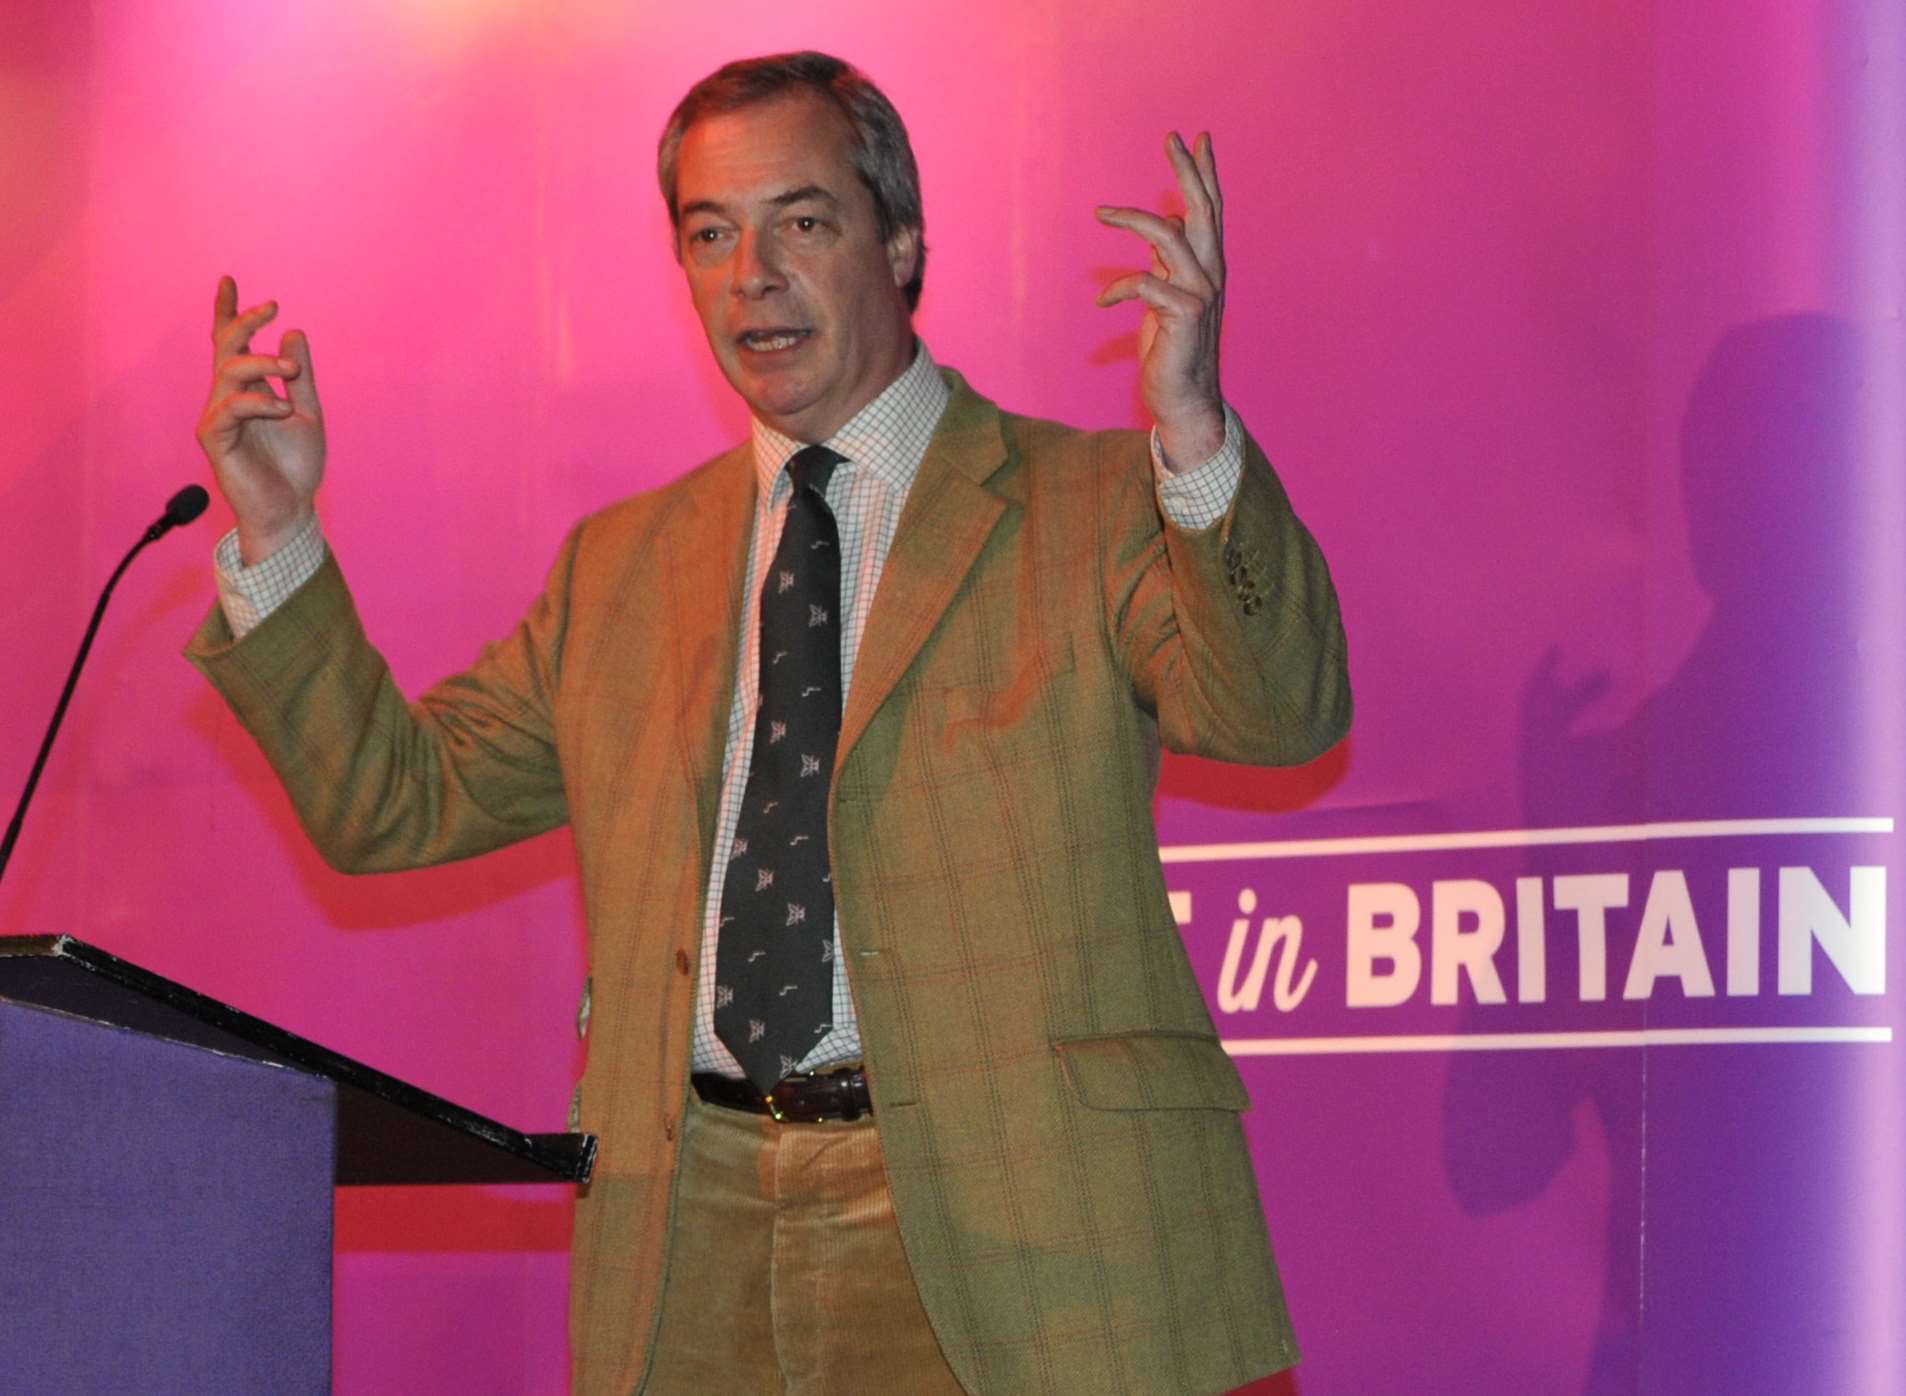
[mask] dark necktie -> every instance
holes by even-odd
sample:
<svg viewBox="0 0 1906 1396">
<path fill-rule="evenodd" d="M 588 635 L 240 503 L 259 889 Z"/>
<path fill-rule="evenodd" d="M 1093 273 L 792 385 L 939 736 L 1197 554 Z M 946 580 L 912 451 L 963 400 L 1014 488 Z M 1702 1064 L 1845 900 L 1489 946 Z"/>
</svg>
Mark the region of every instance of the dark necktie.
<svg viewBox="0 0 1906 1396">
<path fill-rule="evenodd" d="M 751 1082 L 764 1092 L 792 1071 L 832 1026 L 834 903 L 827 848 L 828 798 L 842 710 L 839 544 L 837 526 L 822 494 L 841 456 L 814 444 L 798 452 L 787 465 L 793 486 L 782 534 L 759 594 L 759 695 L 750 766 L 722 894 L 714 1007 L 715 1033 L 736 1057 Z"/>
</svg>

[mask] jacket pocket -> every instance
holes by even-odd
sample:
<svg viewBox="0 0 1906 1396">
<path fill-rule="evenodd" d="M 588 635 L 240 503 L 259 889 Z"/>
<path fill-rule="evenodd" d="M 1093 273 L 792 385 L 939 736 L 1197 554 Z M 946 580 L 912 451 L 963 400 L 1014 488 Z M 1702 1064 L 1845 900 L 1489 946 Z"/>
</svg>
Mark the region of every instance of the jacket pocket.
<svg viewBox="0 0 1906 1396">
<path fill-rule="evenodd" d="M 1107 1110 L 1218 1109 L 1242 1112 L 1249 1107 L 1249 1097 L 1237 1070 L 1218 1039 L 1186 1032 L 1142 1032 L 1058 1040 L 1053 1044 L 1069 1084 L 1082 1103 L 1091 1108 Z"/>
</svg>

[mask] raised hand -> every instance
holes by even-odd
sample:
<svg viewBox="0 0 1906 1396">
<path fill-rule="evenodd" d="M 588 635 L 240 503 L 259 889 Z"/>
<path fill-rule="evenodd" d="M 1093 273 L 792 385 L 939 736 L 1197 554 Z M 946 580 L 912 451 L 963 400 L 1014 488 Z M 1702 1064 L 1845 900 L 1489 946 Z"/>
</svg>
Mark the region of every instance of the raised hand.
<svg viewBox="0 0 1906 1396">
<path fill-rule="evenodd" d="M 213 372 L 209 395 L 197 428 L 197 439 L 211 464 L 218 487 L 236 516 L 241 560 L 248 566 L 260 561 L 303 528 L 314 512 L 313 500 L 323 474 L 325 450 L 323 421 L 306 336 L 296 328 L 282 335 L 276 356 L 251 352 L 250 338 L 277 315 L 277 303 L 267 302 L 239 312 L 235 280 L 221 277 L 215 296 L 213 326 Z M 282 382 L 283 397 L 273 390 L 271 379 Z"/>
<path fill-rule="evenodd" d="M 1104 223 L 1134 232 L 1151 246 L 1151 271 L 1126 274 L 1107 285 L 1097 299 L 1103 307 L 1138 298 L 1146 304 L 1139 345 L 1142 396 L 1156 424 L 1168 467 L 1179 470 L 1199 464 L 1217 452 L 1225 436 L 1218 367 L 1225 273 L 1222 243 L 1222 200 L 1209 133 L 1199 135 L 1190 150 L 1174 131 L 1166 138 L 1166 151 L 1187 207 L 1184 217 L 1165 217 L 1132 207 L 1099 207 L 1095 214 Z"/>
</svg>

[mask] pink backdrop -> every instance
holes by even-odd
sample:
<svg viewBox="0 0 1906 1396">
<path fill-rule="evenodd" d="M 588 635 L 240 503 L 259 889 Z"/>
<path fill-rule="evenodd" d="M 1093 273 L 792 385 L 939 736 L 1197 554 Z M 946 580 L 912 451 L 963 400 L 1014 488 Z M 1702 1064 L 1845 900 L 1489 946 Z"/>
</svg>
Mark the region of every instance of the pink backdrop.
<svg viewBox="0 0 1906 1396">
<path fill-rule="evenodd" d="M 745 419 L 709 361 L 673 263 L 651 171 L 655 133 L 686 84 L 730 56 L 814 45 L 860 62 L 907 115 L 923 172 L 930 268 L 919 327 L 937 355 L 1011 408 L 1088 425 L 1135 424 L 1135 312 L 1095 309 L 1095 288 L 1134 257 L 1091 206 L 1166 199 L 1165 128 L 1214 131 L 1230 229 L 1226 392 L 1270 452 L 1336 568 L 1352 642 L 1359 726 L 1346 747 L 1297 774 L 1167 762 L 1160 831 L 1177 844 L 1646 819 L 1655 808 L 1530 800 L 1529 682 L 1605 676 L 1562 724 L 1620 731 L 1685 664 L 1717 605 L 1698 568 L 1682 481 L 1682 421 L 1703 366 L 1728 329 L 1794 310 L 1857 326 L 1882 392 L 1867 397 L 1856 515 L 1846 539 L 1881 636 L 1900 631 L 1899 349 L 1906 44 L 1895 2 L 1483 0 L 1460 6 L 1294 3 L 895 6 L 404 0 L 326 5 L 26 0 L 0 9 L 0 555 L 16 601 L 0 615 L 0 796 L 22 779 L 99 583 L 174 487 L 207 474 L 190 436 L 206 380 L 209 298 L 221 271 L 310 332 L 332 440 L 324 525 L 401 683 L 414 691 L 511 626 L 579 513 L 671 476 L 740 436 Z M 563 835 L 467 865 L 369 881 L 335 876 L 307 849 L 261 758 L 176 652 L 209 600 L 210 521 L 146 556 L 122 588 L 0 898 L 0 932 L 71 932 L 524 1129 L 559 1129 L 580 1058 L 572 1017 L 584 946 Z M 1628 1135 L 1581 1111 L 1561 1124 L 1586 1138 L 1527 1204 L 1478 1210 L 1445 1173 L 1468 1135 L 1445 1057 L 1313 1077 L 1251 1060 L 1252 1133 L 1307 1362 L 1288 1389 L 1319 1396 L 1412 1392 L 1670 1390 L 1670 1385 L 1596 1386 L 1614 1298 L 1603 1273 Z M 339 1195 L 338 1391 L 563 1393 L 568 1201 L 557 1191 L 362 1191 Z M 1707 810 L 1896 816 L 1902 789 L 1902 652 L 1876 642 L 1840 714 L 1871 752 L 1863 781 L 1810 810 Z M 1185 932 L 1208 973 L 1243 875 L 1205 889 Z M 1345 1186 L 1373 1149 L 1425 1196 Z M 1532 1323 L 1520 1272 L 1492 1256 L 1556 1255 Z M 1834 1371 L 1899 1374 L 1898 1338 L 1879 1336 Z M 1892 1271 L 1859 1300 L 1896 1320 L 1906 1303 Z M 1473 1288 L 1444 1281 L 1452 1253 L 1480 1267 Z M 1906 1232 L 1897 1206 L 1876 1221 L 1887 1245 Z M 1896 1107 L 1866 1122 L 1896 1142 Z M 1886 937 L 1898 950 L 1895 874 Z"/>
</svg>

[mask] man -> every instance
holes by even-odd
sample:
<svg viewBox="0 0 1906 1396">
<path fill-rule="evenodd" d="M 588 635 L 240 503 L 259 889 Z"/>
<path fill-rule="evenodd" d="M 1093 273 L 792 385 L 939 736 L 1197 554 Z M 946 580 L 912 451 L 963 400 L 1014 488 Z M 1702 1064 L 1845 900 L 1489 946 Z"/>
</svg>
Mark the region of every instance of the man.
<svg viewBox="0 0 1906 1396">
<path fill-rule="evenodd" d="M 925 259 L 917 177 L 900 118 L 870 82 L 836 59 L 804 53 L 729 65 L 689 92 L 663 135 L 659 164 L 679 258 L 714 357 L 755 418 L 752 443 L 582 522 L 566 539 L 542 596 L 513 635 L 409 707 L 369 644 L 312 519 L 324 448 L 308 343 L 293 330 L 272 357 L 248 348 L 276 307 L 240 311 L 229 278 L 217 293 L 213 387 L 198 434 L 239 523 L 223 557 L 222 599 L 188 650 L 266 748 L 314 842 L 336 866 L 368 872 L 468 856 L 568 821 L 574 829 L 590 933 L 593 1013 L 581 1119 L 603 1138 L 596 1178 L 577 1210 L 572 1319 L 576 1391 L 1195 1392 L 1222 1390 L 1296 1360 L 1237 1112 L 1248 1102 L 1212 1027 L 1166 902 L 1150 809 L 1159 743 L 1235 761 L 1303 761 L 1341 737 L 1350 715 L 1341 627 L 1323 559 L 1218 391 L 1222 206 L 1209 139 L 1167 146 L 1188 210 L 1181 221 L 1122 207 L 1098 215 L 1149 244 L 1153 269 L 1114 280 L 1100 302 L 1142 299 L 1141 380 L 1156 432 L 1087 435 L 1005 414 L 931 360 L 910 329 Z"/>
</svg>

